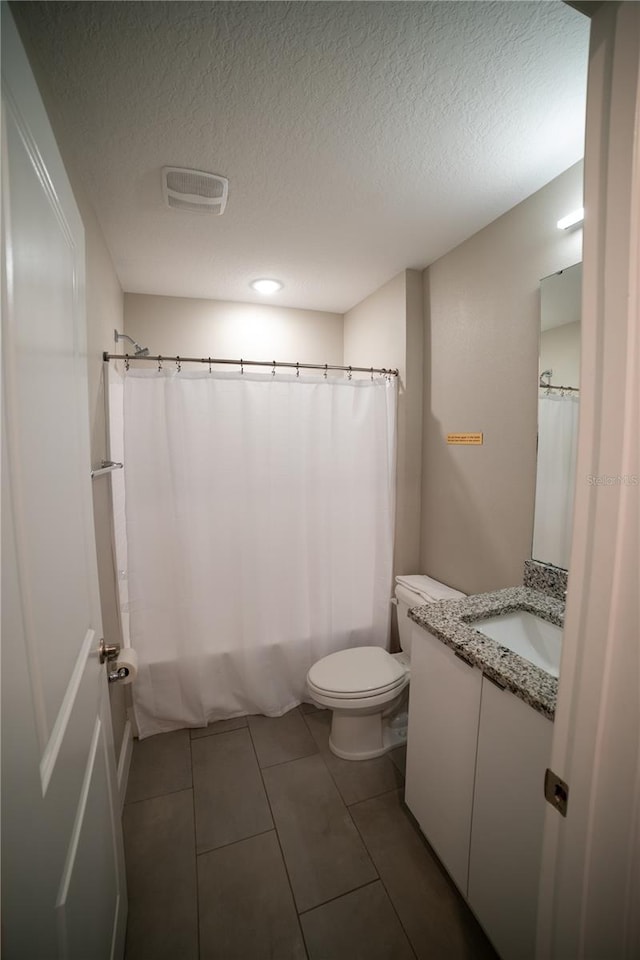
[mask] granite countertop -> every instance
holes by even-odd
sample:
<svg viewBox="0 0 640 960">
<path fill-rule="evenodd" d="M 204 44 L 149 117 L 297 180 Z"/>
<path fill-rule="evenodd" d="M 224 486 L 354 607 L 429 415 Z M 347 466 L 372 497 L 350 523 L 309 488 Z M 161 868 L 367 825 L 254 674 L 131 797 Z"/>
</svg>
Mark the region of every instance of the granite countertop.
<svg viewBox="0 0 640 960">
<path fill-rule="evenodd" d="M 558 683 L 557 679 L 473 628 L 470 622 L 520 610 L 526 610 L 560 627 L 564 625 L 564 602 L 528 587 L 511 587 L 458 600 L 439 601 L 410 609 L 409 616 L 417 624 L 457 652 L 470 663 L 478 667 L 491 679 L 502 685 L 550 720 L 554 720 Z"/>
</svg>

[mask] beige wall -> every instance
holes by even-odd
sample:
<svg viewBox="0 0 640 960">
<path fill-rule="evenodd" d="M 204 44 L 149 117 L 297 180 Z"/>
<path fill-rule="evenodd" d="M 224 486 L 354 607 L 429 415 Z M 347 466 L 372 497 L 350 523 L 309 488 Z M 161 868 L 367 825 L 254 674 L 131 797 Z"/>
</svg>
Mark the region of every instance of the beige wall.
<svg viewBox="0 0 640 960">
<path fill-rule="evenodd" d="M 294 362 L 342 363 L 343 347 L 343 319 L 339 314 L 284 308 L 271 305 L 237 303 L 212 300 L 168 297 L 127 293 L 124 299 L 124 317 L 125 331 L 153 354 L 189 356 L 218 356 L 223 358 L 270 359 Z M 118 345 L 118 353 L 127 347 L 127 343 Z"/>
<path fill-rule="evenodd" d="M 423 316 L 421 276 L 417 270 L 403 271 L 344 315 L 344 361 L 346 365 L 397 368 L 400 375 L 399 382 L 397 467 L 396 535 L 394 565 L 395 573 L 416 573 L 419 567 L 420 493 L 422 419 L 422 362 Z"/>
<path fill-rule="evenodd" d="M 582 231 L 558 231 L 556 220 L 582 204 L 582 163 L 578 164 L 426 269 L 423 274 L 425 314 L 424 369 L 425 378 L 422 482 L 421 571 L 471 594 L 522 582 L 523 561 L 531 556 L 534 502 L 539 321 L 539 279 L 581 260 Z M 484 432 L 484 446 L 451 446 L 445 442 L 449 432 Z"/>
<path fill-rule="evenodd" d="M 559 386 L 579 387 L 580 379 L 580 322 L 574 322 L 558 326 L 542 332 L 540 338 L 540 372 L 550 368 L 553 372 L 552 383 Z"/>
<path fill-rule="evenodd" d="M 543 279 L 540 285 L 540 295 L 541 329 L 545 330 L 568 323 L 580 322 L 582 301 L 582 263 L 577 263 Z"/>
</svg>

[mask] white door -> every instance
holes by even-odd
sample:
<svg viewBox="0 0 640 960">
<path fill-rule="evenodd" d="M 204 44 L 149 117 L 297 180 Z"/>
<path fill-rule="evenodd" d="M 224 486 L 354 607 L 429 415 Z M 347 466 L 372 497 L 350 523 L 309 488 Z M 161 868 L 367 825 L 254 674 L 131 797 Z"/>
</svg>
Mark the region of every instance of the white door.
<svg viewBox="0 0 640 960">
<path fill-rule="evenodd" d="M 5 960 L 52 960 L 59 957 L 98 960 L 122 956 L 126 912 L 123 857 L 105 669 L 99 662 L 101 627 L 91 501 L 84 298 L 84 236 L 82 223 L 35 83 L 6 3 L 2 3 L 2 203 L 3 227 L 2 322 L 2 954 Z"/>
<path fill-rule="evenodd" d="M 640 238 L 640 5 L 634 2 L 600 3 L 592 19 L 587 106 L 585 165 L 585 217 L 581 342 L 581 407 L 572 550 L 557 708 L 555 717 L 551 769 L 569 785 L 566 817 L 548 805 L 545 823 L 537 952 L 539 960 L 637 960 L 640 955 Z"/>
</svg>

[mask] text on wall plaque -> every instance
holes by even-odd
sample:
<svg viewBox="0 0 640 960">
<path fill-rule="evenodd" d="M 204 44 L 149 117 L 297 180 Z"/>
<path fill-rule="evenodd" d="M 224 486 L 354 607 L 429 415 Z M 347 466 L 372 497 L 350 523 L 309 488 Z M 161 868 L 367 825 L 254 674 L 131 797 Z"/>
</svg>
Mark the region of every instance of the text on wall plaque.
<svg viewBox="0 0 640 960">
<path fill-rule="evenodd" d="M 483 433 L 449 433 L 447 436 L 447 444 L 466 445 L 483 445 Z"/>
</svg>

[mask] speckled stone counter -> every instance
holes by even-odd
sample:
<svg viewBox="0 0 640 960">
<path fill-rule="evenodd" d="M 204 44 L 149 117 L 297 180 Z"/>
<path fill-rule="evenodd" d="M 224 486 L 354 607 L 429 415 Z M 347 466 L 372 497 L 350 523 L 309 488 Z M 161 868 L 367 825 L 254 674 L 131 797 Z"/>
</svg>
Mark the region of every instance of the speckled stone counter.
<svg viewBox="0 0 640 960">
<path fill-rule="evenodd" d="M 524 562 L 524 570 L 523 585 L 563 600 L 566 596 L 568 581 L 568 571 L 551 565 L 542 563 L 534 560 Z"/>
<path fill-rule="evenodd" d="M 459 600 L 439 601 L 410 609 L 409 616 L 414 622 L 447 645 L 469 662 L 478 667 L 491 679 L 501 684 L 532 707 L 550 719 L 554 718 L 558 683 L 557 679 L 473 628 L 471 622 L 524 609 L 562 628 L 564 621 L 564 602 L 527 587 L 512 587 Z"/>
</svg>

